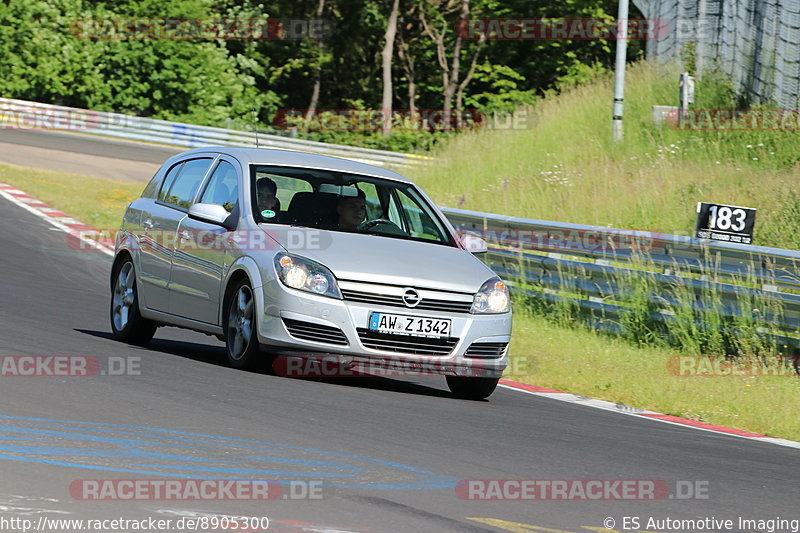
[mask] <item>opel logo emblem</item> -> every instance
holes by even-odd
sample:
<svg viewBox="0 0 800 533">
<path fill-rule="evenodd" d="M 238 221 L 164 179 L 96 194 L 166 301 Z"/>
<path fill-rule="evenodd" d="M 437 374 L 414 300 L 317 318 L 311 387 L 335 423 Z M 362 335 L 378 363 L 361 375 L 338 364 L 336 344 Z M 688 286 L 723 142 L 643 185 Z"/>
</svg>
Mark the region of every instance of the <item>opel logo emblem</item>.
<svg viewBox="0 0 800 533">
<path fill-rule="evenodd" d="M 417 291 L 411 288 L 408 288 L 403 295 L 402 299 L 406 306 L 410 308 L 416 307 L 420 303 L 422 299 Z"/>
</svg>

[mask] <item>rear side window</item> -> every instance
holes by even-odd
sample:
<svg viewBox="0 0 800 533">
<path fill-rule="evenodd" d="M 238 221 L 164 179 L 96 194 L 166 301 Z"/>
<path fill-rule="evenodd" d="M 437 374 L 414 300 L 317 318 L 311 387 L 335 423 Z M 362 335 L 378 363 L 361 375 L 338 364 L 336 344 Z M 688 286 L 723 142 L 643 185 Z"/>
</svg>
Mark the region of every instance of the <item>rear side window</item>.
<svg viewBox="0 0 800 533">
<path fill-rule="evenodd" d="M 152 199 L 155 198 L 158 192 L 160 185 L 163 180 L 159 178 L 159 173 L 158 171 L 148 183 L 141 195 L 142 198 L 148 198 Z"/>
<path fill-rule="evenodd" d="M 164 183 L 159 199 L 167 203 L 183 208 L 188 208 L 212 161 L 212 158 L 201 158 L 187 161 L 183 164 L 179 172 L 176 173 L 177 177 L 170 181 L 170 175 L 168 175 Z"/>
<path fill-rule="evenodd" d="M 168 192 L 175 180 L 184 164 L 184 162 L 181 162 L 174 165 L 168 170 L 167 174 L 162 183 L 158 197 L 158 199 L 162 201 L 166 201 L 167 195 Z"/>
</svg>

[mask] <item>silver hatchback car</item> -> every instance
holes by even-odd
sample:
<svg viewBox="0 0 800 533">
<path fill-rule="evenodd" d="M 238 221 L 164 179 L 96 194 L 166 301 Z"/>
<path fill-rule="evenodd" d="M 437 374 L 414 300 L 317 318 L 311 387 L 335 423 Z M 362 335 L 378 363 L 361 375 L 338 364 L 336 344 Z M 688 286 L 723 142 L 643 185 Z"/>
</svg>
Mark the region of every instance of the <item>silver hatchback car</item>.
<svg viewBox="0 0 800 533">
<path fill-rule="evenodd" d="M 290 151 L 213 147 L 190 150 L 167 160 L 135 201 L 127 207 L 117 239 L 111 278 L 111 326 L 117 340 L 145 345 L 160 325 L 180 326 L 213 335 L 225 341 L 228 363 L 237 368 L 251 367 L 277 356 L 303 360 L 333 354 L 345 365 L 381 364 L 430 369 L 445 376 L 454 396 L 479 400 L 492 394 L 506 365 L 512 322 L 507 286 L 467 248 L 466 242 L 478 243 L 476 251 L 486 251 L 480 238 L 463 239 L 426 195 L 406 177 L 386 169 L 342 159 Z"/>
</svg>

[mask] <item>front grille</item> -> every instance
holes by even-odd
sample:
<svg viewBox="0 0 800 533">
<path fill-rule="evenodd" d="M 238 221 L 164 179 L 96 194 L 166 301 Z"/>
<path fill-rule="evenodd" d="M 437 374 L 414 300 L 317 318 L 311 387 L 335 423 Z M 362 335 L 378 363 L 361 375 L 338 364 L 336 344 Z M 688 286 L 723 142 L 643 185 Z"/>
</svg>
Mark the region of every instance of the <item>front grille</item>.
<svg viewBox="0 0 800 533">
<path fill-rule="evenodd" d="M 466 356 L 478 357 L 495 358 L 501 357 L 505 351 L 508 344 L 507 342 L 478 342 L 472 344 L 465 353 Z"/>
<path fill-rule="evenodd" d="M 441 311 L 456 313 L 469 313 L 473 302 L 454 301 L 423 298 L 417 306 L 410 308 L 403 303 L 402 296 L 396 295 L 375 294 L 367 292 L 358 291 L 347 289 L 341 289 L 344 299 L 355 302 L 404 308 L 405 309 Z"/>
<path fill-rule="evenodd" d="M 443 338 L 431 338 L 389 334 L 373 332 L 364 328 L 358 328 L 357 332 L 362 344 L 367 348 L 398 353 L 421 355 L 449 355 L 459 340 L 453 337 Z"/>
<path fill-rule="evenodd" d="M 337 345 L 348 345 L 347 338 L 339 328 L 285 318 L 281 318 L 291 336 L 301 340 L 306 340 Z"/>
</svg>

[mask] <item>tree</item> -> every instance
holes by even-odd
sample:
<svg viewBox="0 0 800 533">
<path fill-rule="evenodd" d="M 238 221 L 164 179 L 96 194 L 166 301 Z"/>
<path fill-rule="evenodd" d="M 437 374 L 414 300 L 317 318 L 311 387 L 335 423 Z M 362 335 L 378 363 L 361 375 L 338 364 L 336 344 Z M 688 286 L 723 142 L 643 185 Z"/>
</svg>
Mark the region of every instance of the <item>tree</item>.
<svg viewBox="0 0 800 533">
<path fill-rule="evenodd" d="M 397 25 L 399 9 L 399 0 L 393 0 L 389 16 L 387 22 L 384 38 L 385 42 L 382 53 L 382 72 L 383 90 L 381 107 L 383 115 L 383 123 L 382 130 L 384 135 L 388 135 L 391 130 L 392 118 L 392 61 L 394 53 L 394 45 L 397 32 Z"/>
<path fill-rule="evenodd" d="M 409 38 L 404 35 L 414 27 L 413 22 L 404 20 L 398 33 L 398 58 L 405 75 L 407 87 L 408 110 L 411 116 L 415 115 L 417 111 L 416 106 L 416 76 L 415 67 L 416 61 L 415 50 L 411 50 L 415 40 L 415 35 L 412 33 Z M 408 14 L 413 16 L 416 7 L 412 7 Z"/>
<path fill-rule="evenodd" d="M 452 106 L 454 95 L 456 99 L 457 120 L 459 120 L 463 101 L 463 93 L 467 86 L 473 78 L 476 66 L 485 43 L 485 38 L 483 34 L 474 49 L 468 70 L 465 76 L 461 77 L 461 61 L 462 49 L 465 45 L 463 36 L 458 32 L 451 38 L 451 28 L 455 27 L 455 21 L 452 15 L 457 14 L 462 21 L 471 17 L 470 0 L 461 0 L 454 8 L 452 0 L 423 0 L 419 15 L 425 34 L 435 43 L 437 61 L 441 70 L 443 103 L 442 112 L 444 119 L 444 129 L 450 129 L 452 121 Z"/>
<path fill-rule="evenodd" d="M 484 112 L 505 111 L 533 101 L 535 95 L 574 83 L 613 64 L 613 43 L 600 40 L 498 40 L 470 39 L 454 30 L 458 20 L 466 18 L 528 19 L 533 18 L 614 19 L 616 0 L 456 0 L 271 0 L 268 13 L 260 0 L 5 0 L 0 1 L 0 94 L 10 97 L 212 125 L 251 126 L 254 109 L 260 121 L 270 121 L 279 108 L 308 109 L 308 117 L 319 114 L 321 109 L 375 109 L 379 103 L 387 115 L 404 100 L 412 115 L 420 109 L 444 109 L 443 127 L 449 129 L 466 105 Z M 80 19 L 135 17 L 147 19 L 180 18 L 221 17 L 304 21 L 318 17 L 333 22 L 323 39 L 290 35 L 283 39 L 229 40 L 200 37 L 193 39 L 90 39 L 68 30 L 80 25 Z M 363 143 L 383 147 L 430 144 L 430 139 L 420 141 L 413 131 L 399 131 L 388 120 L 379 131 L 359 132 L 325 131 L 325 140 Z M 630 59 L 635 59 L 642 43 L 630 42 Z"/>
<path fill-rule="evenodd" d="M 319 39 L 315 42 L 317 54 L 313 77 L 312 92 L 306 114 L 306 120 L 310 120 L 314 116 L 319 100 L 322 73 L 323 57 L 323 40 Z M 325 0 L 319 0 L 315 12 L 316 19 L 321 19 L 325 9 Z"/>
</svg>

